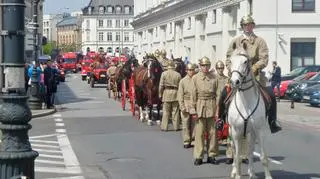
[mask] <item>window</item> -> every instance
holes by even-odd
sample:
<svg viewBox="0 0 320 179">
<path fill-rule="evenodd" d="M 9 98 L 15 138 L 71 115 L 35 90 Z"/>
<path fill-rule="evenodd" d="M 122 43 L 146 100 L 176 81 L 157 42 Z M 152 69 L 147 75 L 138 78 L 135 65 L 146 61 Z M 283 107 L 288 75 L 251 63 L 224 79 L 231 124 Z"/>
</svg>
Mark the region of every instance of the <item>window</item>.
<svg viewBox="0 0 320 179">
<path fill-rule="evenodd" d="M 116 13 L 119 14 L 120 14 L 122 9 L 120 8 L 122 7 L 118 6 L 116 8 Z"/>
<path fill-rule="evenodd" d="M 90 20 L 88 20 L 86 21 L 87 29 L 90 29 Z"/>
<path fill-rule="evenodd" d="M 103 20 L 100 20 L 98 21 L 99 27 L 103 27 Z"/>
<path fill-rule="evenodd" d="M 92 12 L 92 7 L 88 7 L 88 14 L 91 14 Z"/>
<path fill-rule="evenodd" d="M 116 20 L 116 27 L 120 27 L 120 20 Z"/>
<path fill-rule="evenodd" d="M 212 24 L 216 24 L 216 10 L 213 10 L 212 19 Z"/>
<path fill-rule="evenodd" d="M 131 7 L 127 6 L 125 8 L 125 14 L 129 14 L 130 12 L 130 8 Z"/>
<path fill-rule="evenodd" d="M 173 26 L 171 21 L 169 28 L 170 28 L 169 31 L 170 35 L 172 32 L 172 30 Z"/>
<path fill-rule="evenodd" d="M 107 41 L 112 41 L 112 32 L 107 32 Z"/>
<path fill-rule="evenodd" d="M 124 20 L 124 26 L 127 27 L 129 26 L 129 20 Z"/>
<path fill-rule="evenodd" d="M 191 29 L 191 17 L 188 17 L 187 24 L 187 28 L 188 30 Z"/>
<path fill-rule="evenodd" d="M 90 34 L 88 32 L 86 36 L 86 41 L 90 41 Z"/>
<path fill-rule="evenodd" d="M 103 32 L 99 32 L 99 41 L 103 41 L 103 34 L 104 36 Z"/>
<path fill-rule="evenodd" d="M 156 27 L 155 30 L 155 36 L 158 37 L 158 27 Z"/>
<path fill-rule="evenodd" d="M 292 0 L 292 12 L 303 11 L 315 11 L 315 0 Z"/>
<path fill-rule="evenodd" d="M 110 28 L 112 27 L 112 20 L 107 20 L 107 27 Z"/>
<path fill-rule="evenodd" d="M 116 41 L 120 41 L 120 32 L 116 32 Z"/>
<path fill-rule="evenodd" d="M 105 7 L 101 6 L 99 8 L 99 14 L 104 14 L 104 8 Z"/>
<path fill-rule="evenodd" d="M 124 41 L 128 42 L 129 40 L 129 32 L 124 32 Z"/>
<path fill-rule="evenodd" d="M 113 13 L 113 7 L 112 6 L 108 6 L 107 9 L 107 13 Z"/>
<path fill-rule="evenodd" d="M 292 70 L 300 66 L 310 65 L 314 65 L 315 63 L 315 42 L 291 42 L 291 70 Z"/>
<path fill-rule="evenodd" d="M 113 51 L 112 47 L 108 47 L 107 49 L 107 53 L 112 53 Z"/>
</svg>

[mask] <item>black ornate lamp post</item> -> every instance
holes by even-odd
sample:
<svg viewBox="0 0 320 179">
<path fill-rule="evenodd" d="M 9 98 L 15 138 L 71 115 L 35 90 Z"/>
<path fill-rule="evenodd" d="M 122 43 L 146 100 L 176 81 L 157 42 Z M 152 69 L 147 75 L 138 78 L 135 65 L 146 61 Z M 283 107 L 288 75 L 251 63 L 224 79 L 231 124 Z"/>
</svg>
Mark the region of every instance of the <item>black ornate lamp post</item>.
<svg viewBox="0 0 320 179">
<path fill-rule="evenodd" d="M 42 102 L 40 98 L 39 91 L 39 84 L 37 67 L 39 66 L 38 49 L 39 48 L 38 41 L 39 43 L 38 30 L 39 27 L 38 22 L 38 5 L 40 1 L 41 0 L 34 0 L 32 1 L 33 5 L 33 23 L 32 21 L 33 27 L 33 32 L 34 48 L 34 52 L 33 58 L 34 56 L 35 65 L 32 72 L 31 85 L 31 91 L 29 100 L 29 104 L 30 108 L 34 110 L 41 109 L 42 107 Z"/>
<path fill-rule="evenodd" d="M 0 151 L 0 178 L 5 179 L 16 178 L 20 176 L 26 176 L 31 179 L 34 179 L 34 161 L 38 154 L 37 152 L 32 150 L 28 137 L 28 131 L 32 126 L 28 123 L 31 119 L 31 111 L 27 104 L 28 97 L 26 94 L 24 87 L 24 63 L 25 27 L 24 22 L 25 8 L 25 4 L 24 0 L 2 0 L 0 6 L 2 10 L 2 19 L 3 25 L 1 31 L 2 42 L 1 46 L 3 50 L 3 63 L 0 65 L 3 67 L 5 74 L 5 86 L 3 91 L 0 96 L 2 103 L 0 103 L 0 128 L 3 134 L 2 139 L 2 145 Z"/>
</svg>

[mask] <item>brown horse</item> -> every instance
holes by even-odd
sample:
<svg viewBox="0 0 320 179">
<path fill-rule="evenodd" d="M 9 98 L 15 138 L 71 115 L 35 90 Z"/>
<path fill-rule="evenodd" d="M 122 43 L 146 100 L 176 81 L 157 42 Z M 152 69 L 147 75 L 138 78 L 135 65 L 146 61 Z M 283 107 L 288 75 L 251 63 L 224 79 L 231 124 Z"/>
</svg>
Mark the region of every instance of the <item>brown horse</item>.
<svg viewBox="0 0 320 179">
<path fill-rule="evenodd" d="M 158 114 L 157 121 L 160 121 L 160 117 L 161 101 L 159 98 L 158 91 L 161 74 L 163 71 L 163 69 L 160 63 L 157 59 L 152 56 L 147 55 L 146 58 L 145 62 L 143 66 L 141 66 L 135 70 L 133 76 L 135 84 L 136 101 L 139 107 L 139 112 L 141 122 L 145 119 L 148 121 L 148 125 L 152 125 L 152 118 L 150 119 L 152 115 L 153 104 L 157 104 L 157 108 Z M 144 116 L 144 111 L 145 107 L 148 107 L 148 112 L 145 113 L 145 118 Z"/>
</svg>

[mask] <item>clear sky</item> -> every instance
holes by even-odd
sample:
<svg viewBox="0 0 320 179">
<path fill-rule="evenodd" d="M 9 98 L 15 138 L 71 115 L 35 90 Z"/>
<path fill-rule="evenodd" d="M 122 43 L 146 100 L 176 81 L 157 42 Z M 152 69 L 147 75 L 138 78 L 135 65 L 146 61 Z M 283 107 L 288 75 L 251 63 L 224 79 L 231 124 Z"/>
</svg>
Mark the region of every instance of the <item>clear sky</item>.
<svg viewBox="0 0 320 179">
<path fill-rule="evenodd" d="M 44 14 L 55 14 L 59 13 L 68 12 L 70 13 L 74 11 L 79 11 L 87 5 L 90 1 L 91 0 L 45 0 L 44 3 Z"/>
</svg>

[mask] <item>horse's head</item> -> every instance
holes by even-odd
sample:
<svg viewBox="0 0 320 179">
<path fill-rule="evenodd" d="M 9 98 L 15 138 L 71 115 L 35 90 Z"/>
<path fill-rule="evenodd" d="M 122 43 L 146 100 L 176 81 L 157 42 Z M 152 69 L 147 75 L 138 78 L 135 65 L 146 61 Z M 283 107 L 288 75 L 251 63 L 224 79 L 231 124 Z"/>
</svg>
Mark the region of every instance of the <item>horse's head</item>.
<svg viewBox="0 0 320 179">
<path fill-rule="evenodd" d="M 180 76 L 184 77 L 186 74 L 186 66 L 183 61 L 181 56 L 180 58 L 176 58 L 172 60 L 174 61 L 176 67 L 176 71 L 182 75 Z"/>
<path fill-rule="evenodd" d="M 253 78 L 252 76 L 251 67 L 251 63 L 248 57 L 247 51 L 247 46 L 244 42 L 243 47 L 239 48 L 236 48 L 236 44 L 233 44 L 233 49 L 234 51 L 230 58 L 231 64 L 230 63 L 231 76 L 230 80 L 234 88 L 235 87 L 237 89 L 241 88 L 242 84 L 247 82 L 251 80 Z"/>
<path fill-rule="evenodd" d="M 149 58 L 148 63 L 147 61 L 148 77 L 151 78 L 153 80 L 160 80 L 161 74 L 163 71 L 161 64 L 156 58 Z"/>
</svg>

